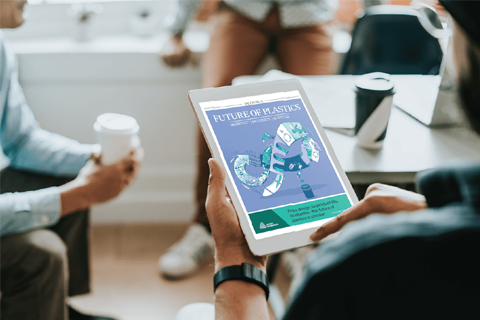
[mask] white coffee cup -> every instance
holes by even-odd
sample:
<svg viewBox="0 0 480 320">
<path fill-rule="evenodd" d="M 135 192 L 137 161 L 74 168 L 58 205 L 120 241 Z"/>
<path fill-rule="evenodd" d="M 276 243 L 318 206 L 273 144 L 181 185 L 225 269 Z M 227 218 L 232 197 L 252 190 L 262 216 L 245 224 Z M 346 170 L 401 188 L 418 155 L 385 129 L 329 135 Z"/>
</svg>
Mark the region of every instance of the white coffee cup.
<svg viewBox="0 0 480 320">
<path fill-rule="evenodd" d="M 136 120 L 132 117 L 125 115 L 114 113 L 106 113 L 98 116 L 96 121 L 94 124 L 94 129 L 96 132 L 97 140 L 101 147 L 102 153 L 102 163 L 107 165 L 115 163 L 121 160 L 129 155 L 130 151 L 137 147 L 139 143 L 138 133 L 139 129 L 139 126 Z"/>
</svg>

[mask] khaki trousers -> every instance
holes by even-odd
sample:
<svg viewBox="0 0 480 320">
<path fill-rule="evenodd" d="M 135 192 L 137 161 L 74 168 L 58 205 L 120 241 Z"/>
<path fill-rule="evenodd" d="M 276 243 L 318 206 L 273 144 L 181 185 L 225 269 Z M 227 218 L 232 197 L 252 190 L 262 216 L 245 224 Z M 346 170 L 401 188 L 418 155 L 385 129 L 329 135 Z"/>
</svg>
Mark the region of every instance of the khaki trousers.
<svg viewBox="0 0 480 320">
<path fill-rule="evenodd" d="M 67 297 L 90 292 L 89 255 L 89 210 L 84 210 L 69 215 L 60 219 L 57 224 L 47 229 L 37 229 L 17 234 L 9 235 L 0 238 L 1 252 L 0 270 L 1 282 L 1 310 L 0 319 L 5 320 L 64 320 L 68 319 L 66 304 Z M 66 183 L 69 179 L 48 176 L 20 171 L 10 168 L 6 168 L 0 172 L 0 193 L 31 191 Z"/>
<path fill-rule="evenodd" d="M 282 71 L 298 75 L 322 75 L 331 74 L 335 68 L 335 55 L 332 49 L 332 41 L 328 24 L 301 28 L 285 29 L 280 26 L 278 10 L 274 9 L 262 24 L 252 21 L 228 8 L 223 2 L 213 18 L 215 19 L 209 47 L 204 57 L 204 87 L 217 87 L 230 85 L 235 77 L 254 74 L 267 54 L 270 40 L 273 36 L 277 39 L 276 55 Z M 209 223 L 206 215 L 205 204 L 208 184 L 209 170 L 207 162 L 211 155 L 201 132 L 198 130 L 197 139 L 196 215 L 195 221 L 204 224 Z"/>
</svg>

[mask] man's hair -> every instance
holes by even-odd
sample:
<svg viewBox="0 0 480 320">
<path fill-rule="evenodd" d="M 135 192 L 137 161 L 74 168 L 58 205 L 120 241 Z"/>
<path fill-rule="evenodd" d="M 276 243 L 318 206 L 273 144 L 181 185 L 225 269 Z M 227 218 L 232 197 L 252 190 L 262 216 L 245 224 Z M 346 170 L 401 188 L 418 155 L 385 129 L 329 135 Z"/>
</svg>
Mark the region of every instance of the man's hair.
<svg viewBox="0 0 480 320">
<path fill-rule="evenodd" d="M 468 67 L 466 73 L 459 76 L 459 93 L 462 107 L 473 129 L 480 135 L 480 53 L 479 55 L 480 49 L 467 35 L 468 41 L 467 47 Z"/>
</svg>

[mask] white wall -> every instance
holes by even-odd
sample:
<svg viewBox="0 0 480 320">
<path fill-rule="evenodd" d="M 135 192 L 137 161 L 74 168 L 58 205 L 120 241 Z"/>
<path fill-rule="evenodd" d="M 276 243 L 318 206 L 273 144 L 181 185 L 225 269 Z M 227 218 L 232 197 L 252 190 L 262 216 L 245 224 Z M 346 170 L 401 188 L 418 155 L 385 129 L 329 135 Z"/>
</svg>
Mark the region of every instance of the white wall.
<svg viewBox="0 0 480 320">
<path fill-rule="evenodd" d="M 67 39 L 59 39 L 36 41 L 31 40 L 13 41 L 13 46 L 18 53 L 20 68 L 20 78 L 27 100 L 37 119 L 43 128 L 78 140 L 85 143 L 95 143 L 95 137 L 92 125 L 99 114 L 106 112 L 116 112 L 130 115 L 136 118 L 141 128 L 140 136 L 146 153 L 143 168 L 136 183 L 116 200 L 93 208 L 93 223 L 104 223 L 162 221 L 187 221 L 193 213 L 193 192 L 196 120 L 188 101 L 187 94 L 189 90 L 201 87 L 201 69 L 188 67 L 176 70 L 169 69 L 160 62 L 157 55 L 157 45 L 144 44 L 144 52 L 125 52 L 121 46 L 131 47 L 137 40 L 129 37 L 122 39 L 116 51 L 100 50 L 101 44 L 112 39 L 98 39 L 92 43 L 81 45 L 72 43 Z M 147 40 L 160 45 L 160 38 Z M 72 46 L 81 46 L 75 50 L 71 50 Z"/>
</svg>

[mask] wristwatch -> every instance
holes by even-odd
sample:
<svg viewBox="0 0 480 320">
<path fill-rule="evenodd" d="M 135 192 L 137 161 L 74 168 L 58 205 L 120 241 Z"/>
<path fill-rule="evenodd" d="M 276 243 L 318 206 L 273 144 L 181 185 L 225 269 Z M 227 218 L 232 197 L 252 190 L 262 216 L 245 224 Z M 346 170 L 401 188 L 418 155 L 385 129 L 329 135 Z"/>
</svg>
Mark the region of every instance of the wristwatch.
<svg viewBox="0 0 480 320">
<path fill-rule="evenodd" d="M 246 263 L 242 263 L 241 265 L 237 265 L 225 267 L 217 271 L 214 277 L 214 293 L 219 285 L 225 281 L 234 280 L 239 280 L 255 284 L 261 287 L 265 292 L 267 301 L 269 296 L 269 284 L 268 275 L 261 270 L 250 264 Z"/>
</svg>

